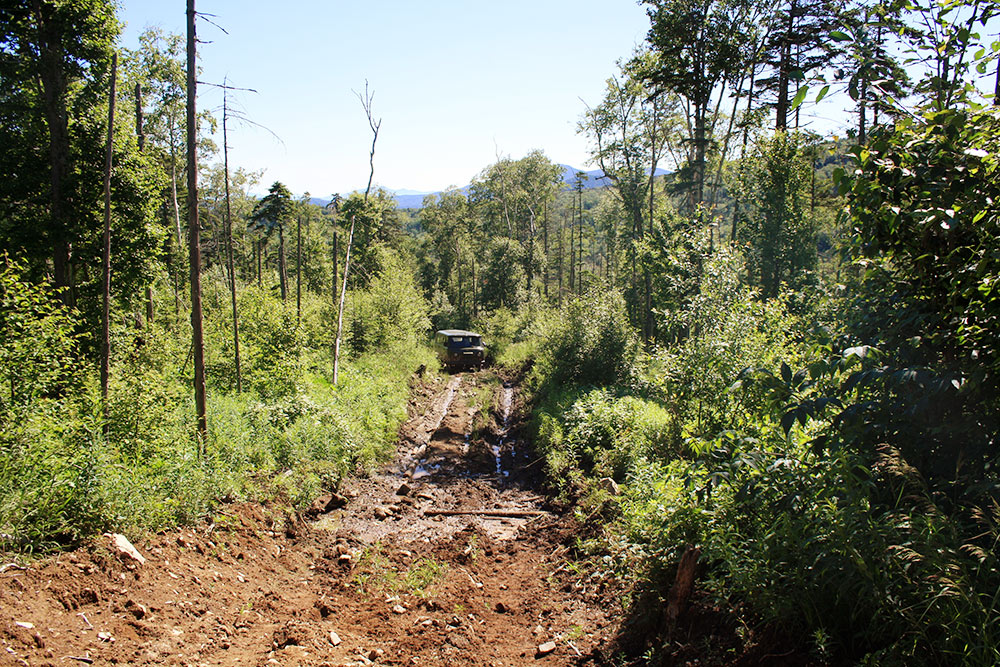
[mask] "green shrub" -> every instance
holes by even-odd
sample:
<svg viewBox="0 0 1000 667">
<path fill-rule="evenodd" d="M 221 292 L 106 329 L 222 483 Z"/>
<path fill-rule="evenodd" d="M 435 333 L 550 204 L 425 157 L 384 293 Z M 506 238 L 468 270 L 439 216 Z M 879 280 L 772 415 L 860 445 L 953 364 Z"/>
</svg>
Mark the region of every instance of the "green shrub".
<svg viewBox="0 0 1000 667">
<path fill-rule="evenodd" d="M 501 365 L 513 368 L 522 366 L 535 357 L 540 344 L 546 337 L 551 324 L 559 318 L 557 311 L 540 299 L 531 299 L 515 312 L 505 307 L 501 307 L 481 317 L 473 323 L 474 328 L 483 335 L 489 357 Z"/>
<path fill-rule="evenodd" d="M 643 383 L 663 398 L 677 418 L 677 434 L 690 449 L 697 449 L 712 441 L 719 432 L 729 429 L 756 429 L 761 405 L 760 396 L 750 391 L 735 392 L 729 391 L 745 368 L 776 367 L 784 358 L 793 362 L 803 355 L 802 336 L 795 333 L 801 326 L 799 319 L 791 315 L 780 300 L 761 301 L 754 290 L 740 284 L 739 277 L 743 262 L 733 251 L 722 248 L 706 262 L 697 294 L 684 309 L 665 314 L 666 328 L 688 331 L 687 335 L 674 345 L 662 348 L 653 355 Z"/>
<path fill-rule="evenodd" d="M 54 299 L 45 286 L 32 284 L 22 278 L 23 268 L 4 254 L 0 261 L 0 411 L 16 405 L 25 405 L 39 397 L 60 392 L 78 384 L 77 369 L 77 338 L 71 312 Z"/>
<path fill-rule="evenodd" d="M 554 322 L 542 343 L 537 362 L 537 376 L 542 382 L 557 386 L 570 383 L 593 386 L 607 386 L 626 381 L 632 373 L 639 348 L 638 339 L 628 320 L 624 300 L 620 293 L 612 289 L 601 288 L 592 290 L 568 305 L 561 320 Z"/>
<path fill-rule="evenodd" d="M 376 254 L 380 269 L 364 290 L 349 294 L 345 323 L 346 339 L 354 352 L 376 351 L 399 344 L 410 346 L 425 339 L 430 328 L 429 307 L 418 285 L 411 267 L 396 252 L 381 246 Z"/>
</svg>

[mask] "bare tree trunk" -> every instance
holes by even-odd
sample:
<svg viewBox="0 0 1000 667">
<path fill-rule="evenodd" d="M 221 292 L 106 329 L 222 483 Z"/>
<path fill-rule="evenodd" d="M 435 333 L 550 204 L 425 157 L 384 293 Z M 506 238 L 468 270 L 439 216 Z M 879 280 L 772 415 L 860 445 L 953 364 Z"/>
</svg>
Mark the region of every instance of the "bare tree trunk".
<svg viewBox="0 0 1000 667">
<path fill-rule="evenodd" d="M 111 176 L 113 157 L 114 122 L 116 95 L 117 61 L 118 57 L 115 51 L 112 58 L 111 81 L 109 96 L 107 137 L 104 178 L 104 215 L 102 295 L 103 299 L 102 329 L 101 376 L 103 427 L 106 438 L 109 433 L 108 391 L 110 368 L 110 301 L 111 273 L 110 264 L 111 254 Z"/>
<path fill-rule="evenodd" d="M 338 373 L 339 367 L 340 349 L 342 337 L 342 324 L 349 268 L 350 253 L 352 245 L 355 226 L 355 217 L 352 215 L 348 246 L 346 250 L 343 284 L 341 291 L 339 303 L 338 313 L 337 334 L 335 340 L 333 374 L 333 385 L 336 386 L 338 382 Z"/>
<path fill-rule="evenodd" d="M 135 112 L 136 134 L 138 146 L 140 152 L 144 151 L 145 142 L 144 125 L 142 102 L 142 90 L 141 83 L 136 83 L 135 88 Z M 152 288 L 148 284 L 145 288 L 146 307 L 146 321 L 148 325 L 152 325 L 155 313 Z"/>
<path fill-rule="evenodd" d="M 179 320 L 180 310 L 180 289 L 178 277 L 178 265 L 177 257 L 179 254 L 179 249 L 174 257 L 169 259 L 170 263 L 170 275 L 173 289 L 175 308 L 175 318 Z M 166 218 L 167 214 L 164 208 L 164 222 L 167 222 Z"/>
<path fill-rule="evenodd" d="M 558 283 L 557 304 L 560 308 L 562 303 L 563 283 L 563 260 L 564 238 L 564 229 L 565 217 L 558 229 L 557 270 Z"/>
<path fill-rule="evenodd" d="M 341 340 L 342 334 L 342 319 L 345 300 L 347 283 L 349 272 L 349 261 L 355 226 L 355 217 L 352 215 L 349 238 L 345 260 L 344 275 L 339 307 L 337 331 L 334 353 L 333 378 L 333 383 L 335 387 L 338 380 L 338 372 Z M 367 80 L 364 96 L 358 95 L 366 114 L 373 137 L 369 160 L 370 172 L 368 183 L 364 196 L 364 205 L 368 202 L 374 171 L 374 156 L 381 120 L 376 121 L 373 116 L 371 104 L 373 99 L 374 93 L 369 94 Z"/>
<path fill-rule="evenodd" d="M 574 210 L 571 220 L 569 231 L 570 238 L 569 261 L 569 289 L 570 293 L 575 292 L 576 276 L 575 266 L 576 262 L 575 237 L 576 233 L 575 227 L 576 215 Z"/>
<path fill-rule="evenodd" d="M 696 207 L 704 202 L 704 189 L 706 166 L 707 136 L 706 119 L 707 107 L 698 101 L 695 105 L 694 133 L 695 153 L 695 161 L 694 206 Z"/>
<path fill-rule="evenodd" d="M 782 38 L 782 42 L 779 65 L 775 129 L 781 131 L 787 130 L 787 114 L 789 106 L 789 89 L 792 64 L 791 59 L 791 35 L 794 25 L 794 16 L 797 5 L 796 0 L 792 0 L 791 4 L 788 10 L 784 34 Z"/>
<path fill-rule="evenodd" d="M 579 261 L 577 274 L 578 282 L 578 288 L 577 293 L 582 294 L 584 258 L 583 241 L 583 211 L 582 188 L 579 193 L 579 212 L 578 223 L 579 237 L 578 241 Z"/>
<path fill-rule="evenodd" d="M 995 78 L 995 84 L 994 99 L 993 106 L 1000 106 L 1000 60 L 998 63 Z"/>
<path fill-rule="evenodd" d="M 49 15 L 51 5 L 40 0 L 33 0 L 32 7 L 39 33 L 40 79 L 49 139 L 50 176 L 49 183 L 49 232 L 52 248 L 54 281 L 63 302 L 69 306 L 73 305 L 73 285 L 71 261 L 72 245 L 65 221 L 64 182 L 70 170 L 70 155 L 68 121 L 68 112 L 66 106 L 67 79 L 62 63 L 61 30 L 56 20 Z"/>
<path fill-rule="evenodd" d="M 744 125 L 743 130 L 740 156 L 741 160 L 745 155 L 748 143 L 749 129 L 749 124 L 748 119 L 753 107 L 754 97 L 754 90 L 756 70 L 756 65 L 751 65 L 751 72 L 747 96 L 746 117 L 743 121 Z M 735 244 L 737 240 L 737 230 L 740 217 L 740 209 L 741 203 L 737 195 L 734 200 L 732 224 L 730 238 L 731 244 Z"/>
<path fill-rule="evenodd" d="M 335 221 L 334 225 L 333 240 L 333 283 L 332 287 L 333 303 L 336 304 L 338 300 L 338 291 L 337 287 L 339 270 L 338 269 L 338 234 Z"/>
<path fill-rule="evenodd" d="M 242 393 L 241 362 L 239 340 L 239 325 L 235 276 L 231 207 L 228 161 L 228 143 L 227 126 L 228 118 L 227 91 L 224 90 L 223 119 L 224 176 L 225 180 L 226 214 L 226 243 L 232 316 L 232 331 L 234 347 L 234 363 L 236 378 L 236 389 L 238 394 Z"/>
<path fill-rule="evenodd" d="M 455 243 L 456 259 L 455 263 L 457 278 L 458 302 L 459 307 L 462 312 L 465 313 L 464 302 L 464 295 L 462 282 L 461 265 L 461 258 L 460 247 L 457 234 L 456 237 Z"/>
<path fill-rule="evenodd" d="M 285 245 L 283 232 L 284 224 L 278 225 L 279 239 L 279 250 L 278 263 L 281 300 L 285 303 L 287 296 L 287 278 Z"/>
<path fill-rule="evenodd" d="M 297 325 L 301 325 L 301 281 L 302 259 L 302 225 L 301 214 L 298 215 L 297 222 L 297 238 L 296 261 L 296 296 L 297 318 Z"/>
<path fill-rule="evenodd" d="M 171 193 L 171 197 L 174 213 L 175 233 L 177 244 L 178 264 L 181 264 L 180 259 L 184 245 L 183 241 L 177 189 L 177 181 L 176 158 L 174 150 L 173 125 L 171 125 Z"/>
<path fill-rule="evenodd" d="M 187 149 L 188 218 L 190 243 L 189 247 L 191 296 L 192 343 L 194 362 L 194 385 L 199 446 L 199 454 L 203 456 L 207 437 L 207 415 L 202 308 L 200 274 L 200 237 L 198 200 L 196 97 L 197 89 L 196 73 L 197 69 L 196 54 L 195 0 L 187 0 L 187 107 L 186 111 Z"/>
<path fill-rule="evenodd" d="M 653 126 L 650 135 L 650 147 L 651 161 L 649 183 L 649 194 L 648 198 L 649 216 L 648 225 L 651 234 L 653 230 L 655 195 L 655 176 L 658 163 L 656 145 L 656 117 L 658 104 L 656 98 L 653 101 Z"/>
<path fill-rule="evenodd" d="M 547 302 L 549 295 L 549 232 L 548 205 L 546 202 L 543 209 L 543 252 L 545 257 L 545 261 L 543 265 L 543 293 Z"/>
<path fill-rule="evenodd" d="M 526 264 L 526 282 L 528 294 L 531 294 L 534 277 L 534 268 L 533 264 L 534 252 L 534 233 L 533 212 L 532 214 L 532 221 L 530 225 L 531 232 L 529 237 L 527 261 Z"/>
</svg>

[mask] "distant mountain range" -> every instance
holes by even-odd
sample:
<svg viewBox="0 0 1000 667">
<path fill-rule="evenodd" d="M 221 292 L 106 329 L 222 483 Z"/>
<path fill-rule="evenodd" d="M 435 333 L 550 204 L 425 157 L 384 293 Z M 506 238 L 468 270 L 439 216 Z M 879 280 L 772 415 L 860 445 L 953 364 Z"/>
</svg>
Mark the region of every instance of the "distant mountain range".
<svg viewBox="0 0 1000 667">
<path fill-rule="evenodd" d="M 423 192 L 406 189 L 390 190 L 394 195 L 398 209 L 417 209 L 422 208 L 424 199 L 428 194 L 440 194 L 442 191 L 430 192 Z M 598 170 L 584 171 L 583 184 L 584 189 L 591 189 L 605 187 L 611 183 L 602 170 Z M 576 175 L 580 170 L 569 165 L 560 164 L 563 174 L 563 181 L 567 188 L 575 186 Z M 312 197 L 309 202 L 324 207 L 330 201 Z M 659 168 L 655 171 L 657 176 L 668 175 L 669 171 Z M 468 192 L 470 185 L 457 189 L 463 193 Z"/>
</svg>

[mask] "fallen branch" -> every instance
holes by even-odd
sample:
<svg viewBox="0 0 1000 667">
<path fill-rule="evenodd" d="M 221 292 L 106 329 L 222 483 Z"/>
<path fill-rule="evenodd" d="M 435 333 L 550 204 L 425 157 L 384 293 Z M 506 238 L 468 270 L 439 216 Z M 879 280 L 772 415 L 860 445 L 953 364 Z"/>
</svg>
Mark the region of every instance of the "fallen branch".
<svg viewBox="0 0 1000 667">
<path fill-rule="evenodd" d="M 425 510 L 424 514 L 428 516 L 484 516 L 510 518 L 520 518 L 544 516 L 548 513 L 542 511 L 524 510 L 507 510 L 498 509 L 494 510 Z"/>
</svg>

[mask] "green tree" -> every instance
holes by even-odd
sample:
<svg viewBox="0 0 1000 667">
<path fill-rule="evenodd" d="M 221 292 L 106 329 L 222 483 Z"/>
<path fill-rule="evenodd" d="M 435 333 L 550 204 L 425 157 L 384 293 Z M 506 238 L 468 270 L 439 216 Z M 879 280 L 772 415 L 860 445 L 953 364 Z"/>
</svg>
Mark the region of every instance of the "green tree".
<svg viewBox="0 0 1000 667">
<path fill-rule="evenodd" d="M 25 267 L 4 254 L 0 263 L 0 387 L 0 417 L 6 427 L 6 418 L 15 406 L 25 407 L 41 396 L 54 394 L 78 382 L 77 337 L 71 313 L 64 305 L 51 299 L 45 285 L 37 285 L 25 279 Z"/>
<path fill-rule="evenodd" d="M 278 265 L 281 298 L 284 302 L 287 297 L 287 276 L 284 239 L 285 228 L 295 212 L 295 205 L 290 192 L 285 185 L 277 180 L 269 189 L 269 194 L 260 200 L 251 214 L 248 225 L 252 229 L 262 234 L 265 240 L 270 238 L 273 233 L 277 231 L 279 242 L 277 261 Z"/>
<path fill-rule="evenodd" d="M 524 270 L 526 249 L 516 239 L 504 237 L 495 237 L 490 239 L 484 251 L 480 297 L 482 305 L 486 310 L 492 311 L 502 307 L 513 309 L 523 305 L 528 300 L 526 271 Z"/>
<path fill-rule="evenodd" d="M 633 322 L 642 328 L 644 339 L 649 339 L 653 332 L 651 293 L 651 278 L 648 267 L 640 265 L 637 250 L 652 221 L 653 184 L 656 166 L 668 149 L 667 137 L 673 125 L 671 109 L 653 89 L 643 83 L 634 69 L 625 66 L 621 77 L 608 78 L 605 97 L 599 105 L 587 110 L 577 128 L 591 139 L 591 159 L 603 172 L 621 201 L 627 217 L 623 222 L 629 242 L 626 246 L 629 277 L 626 299 Z"/>
<path fill-rule="evenodd" d="M 95 344 L 100 321 L 104 154 L 106 150 L 108 94 L 112 43 L 119 31 L 112 6 L 99 2 L 16 3 L 0 12 L 0 95 L 3 112 L 0 132 L 5 148 L 0 160 L 5 178 L 0 179 L 0 237 L 4 246 L 28 264 L 36 280 L 48 273 L 65 301 L 73 302 L 80 309 Z M 112 233 L 115 298 L 130 306 L 150 280 L 163 237 L 155 221 L 156 192 L 162 185 L 160 174 L 148 157 L 139 152 L 130 120 L 127 116 L 116 121 L 111 180 Z"/>
<path fill-rule="evenodd" d="M 460 191 L 451 189 L 436 195 L 428 195 L 419 214 L 422 228 L 426 231 L 432 249 L 433 279 L 427 287 L 431 293 L 436 289 L 443 291 L 449 303 L 458 309 L 454 316 L 467 323 L 476 314 L 477 304 L 476 264 L 482 242 L 482 234 L 478 233 L 476 214 L 466 195 Z M 480 260 L 479 267 L 481 274 L 482 264 Z M 461 322 L 454 322 L 455 327 Z"/>
<path fill-rule="evenodd" d="M 474 206 L 482 212 L 485 233 L 489 236 L 500 236 L 516 241 L 524 250 L 516 255 L 526 280 L 526 289 L 533 292 L 536 278 L 544 262 L 538 237 L 546 206 L 554 200 L 562 184 L 561 168 L 549 160 L 542 151 L 535 150 L 517 161 L 506 156 L 485 169 L 473 182 L 470 197 Z"/>
<path fill-rule="evenodd" d="M 376 271 L 365 289 L 352 293 L 348 321 L 349 343 L 354 351 L 360 353 L 398 347 L 410 347 L 425 339 L 430 325 L 428 306 L 419 288 L 411 265 L 400 253 L 385 246 L 379 246 L 375 252 L 377 263 Z"/>
<path fill-rule="evenodd" d="M 847 195 L 853 232 L 849 255 L 864 268 L 853 285 L 856 295 L 848 322 L 858 341 L 878 347 L 887 356 L 861 384 L 872 403 L 845 424 L 868 445 L 883 438 L 895 445 L 926 474 L 948 485 L 957 476 L 967 481 L 979 480 L 996 456 L 997 408 L 1000 401 L 1000 348 L 995 327 L 1000 318 L 1000 260 L 996 251 L 1000 222 L 996 201 L 1000 201 L 1000 123 L 994 113 L 950 108 L 901 123 L 894 131 L 875 134 L 866 149 L 856 151 L 855 175 L 839 170 L 840 190 Z"/>
<path fill-rule="evenodd" d="M 4 121 L 5 151 L 11 150 L 16 161 L 4 165 L 19 183 L 8 186 L 10 194 L 28 196 L 35 219 L 28 233 L 37 238 L 22 241 L 23 245 L 46 250 L 51 261 L 54 284 L 68 305 L 74 302 L 74 247 L 82 237 L 80 206 L 88 205 L 77 190 L 80 174 L 77 153 L 81 132 L 89 126 L 75 120 L 89 115 L 99 104 L 109 70 L 112 46 L 120 30 L 112 4 L 103 0 L 58 0 L 38 1 L 20 0 L 7 4 L 0 14 L 0 87 L 4 92 L 3 107 L 9 115 Z M 20 163 L 29 165 L 44 163 L 46 168 L 21 170 Z M 44 147 L 44 159 L 35 151 Z M 99 180 L 100 170 L 93 175 Z"/>
<path fill-rule="evenodd" d="M 349 278 L 349 285 L 364 287 L 375 274 L 378 267 L 378 249 L 383 246 L 393 248 L 399 248 L 403 238 L 402 226 L 393 194 L 383 188 L 376 188 L 368 197 L 363 193 L 354 192 L 340 203 L 339 219 L 346 221 L 354 220 L 355 226 L 353 246 L 351 250 L 351 274 Z"/>
<path fill-rule="evenodd" d="M 796 111 L 794 126 L 798 130 L 798 105 L 794 104 L 807 81 L 819 78 L 820 71 L 831 64 L 841 53 L 836 41 L 830 35 L 842 23 L 841 12 L 843 3 L 838 0 L 783 0 L 773 6 L 765 21 L 768 37 L 762 59 L 768 71 L 756 80 L 758 98 L 770 97 L 769 105 L 775 109 L 775 129 L 782 132 L 789 129 L 789 112 Z"/>
<path fill-rule="evenodd" d="M 715 135 L 714 128 L 720 117 L 721 102 L 733 89 L 738 99 L 748 66 L 745 46 L 751 39 L 755 25 L 754 20 L 762 13 L 757 2 L 709 0 L 644 0 L 652 23 L 647 37 L 654 57 L 638 64 L 641 73 L 655 88 L 672 92 L 686 101 L 685 109 L 689 109 L 690 143 L 694 157 L 690 162 L 692 199 L 697 205 L 705 201 L 706 157 Z"/>
<path fill-rule="evenodd" d="M 796 287 L 806 282 L 816 262 L 815 228 L 809 209 L 809 196 L 812 168 L 811 153 L 804 145 L 799 135 L 777 131 L 772 137 L 759 139 L 751 152 L 740 161 L 737 189 L 740 199 L 747 203 L 743 237 L 746 243 L 747 269 L 750 283 L 759 288 L 762 298 L 775 298 L 785 285 Z"/>
</svg>

